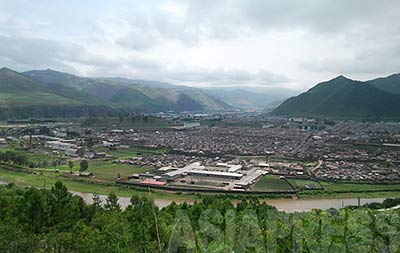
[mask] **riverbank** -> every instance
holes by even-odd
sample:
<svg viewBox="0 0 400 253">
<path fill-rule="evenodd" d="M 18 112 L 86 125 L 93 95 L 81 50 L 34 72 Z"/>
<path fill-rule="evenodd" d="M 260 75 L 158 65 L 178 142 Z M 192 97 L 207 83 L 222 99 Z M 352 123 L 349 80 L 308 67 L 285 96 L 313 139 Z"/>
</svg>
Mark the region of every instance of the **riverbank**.
<svg viewBox="0 0 400 253">
<path fill-rule="evenodd" d="M 332 208 L 339 209 L 348 206 L 357 206 L 358 204 L 363 205 L 368 203 L 377 202 L 382 203 L 386 198 L 360 198 L 360 202 L 358 202 L 358 198 L 342 198 L 340 199 L 278 199 L 262 200 L 261 202 L 275 207 L 280 211 L 284 211 L 289 213 L 298 212 L 305 212 L 310 211 L 314 209 L 320 209 L 324 210 Z M 179 204 L 185 202 L 189 204 L 193 204 L 195 202 L 192 200 L 176 200 L 158 199 L 154 199 L 154 204 L 160 208 L 165 207 L 169 205 L 173 202 Z M 77 192 L 73 191 L 72 193 L 83 198 L 86 203 L 91 204 L 93 203 L 93 194 L 87 193 Z M 130 205 L 130 197 L 120 197 L 118 202 L 123 209 Z M 107 197 L 106 195 L 99 195 L 100 199 L 104 202 Z M 233 200 L 233 203 L 237 203 L 238 201 Z"/>
</svg>

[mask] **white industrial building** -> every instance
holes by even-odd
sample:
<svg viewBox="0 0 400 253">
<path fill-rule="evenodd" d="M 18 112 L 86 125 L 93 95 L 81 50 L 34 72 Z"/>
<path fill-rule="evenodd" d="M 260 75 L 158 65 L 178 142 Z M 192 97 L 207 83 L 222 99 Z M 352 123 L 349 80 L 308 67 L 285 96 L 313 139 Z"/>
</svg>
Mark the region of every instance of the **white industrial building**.
<svg viewBox="0 0 400 253">
<path fill-rule="evenodd" d="M 235 188 L 238 189 L 245 189 L 252 185 L 252 184 L 256 183 L 259 178 L 268 173 L 265 171 L 260 170 L 256 169 L 254 169 L 250 171 L 244 176 L 239 180 L 235 182 Z"/>
<path fill-rule="evenodd" d="M 214 166 L 206 166 L 202 165 L 198 162 L 196 162 L 186 166 L 182 168 L 175 169 L 171 167 L 168 168 L 168 170 L 173 170 L 164 174 L 164 178 L 173 179 L 179 176 L 183 176 L 190 175 L 197 176 L 220 177 L 240 179 L 242 176 L 242 174 L 236 172 L 243 167 L 240 165 L 236 165 L 224 163 L 219 163 Z"/>
<path fill-rule="evenodd" d="M 239 173 L 227 172 L 219 171 L 201 170 L 191 170 L 187 173 L 190 175 L 195 176 L 210 177 L 214 177 L 230 179 L 239 179 L 243 177 L 243 175 Z"/>
<path fill-rule="evenodd" d="M 203 165 L 199 162 L 196 162 L 181 168 L 168 167 L 161 169 L 166 172 L 162 176 L 162 181 L 172 181 L 181 183 L 187 181 L 184 178 L 189 176 L 194 178 L 190 178 L 191 183 L 195 179 L 202 181 L 212 181 L 222 183 L 223 187 L 230 185 L 231 189 L 241 190 L 245 190 L 249 188 L 258 181 L 259 178 L 268 173 L 268 171 L 259 167 L 254 167 L 250 169 L 242 170 L 243 169 L 242 165 L 225 163 L 218 163 L 214 165 Z"/>
<path fill-rule="evenodd" d="M 53 150 L 58 150 L 65 151 L 71 149 L 76 149 L 78 148 L 77 145 L 69 143 L 67 143 L 59 141 L 47 141 L 46 143 L 46 147 L 51 148 Z"/>
</svg>

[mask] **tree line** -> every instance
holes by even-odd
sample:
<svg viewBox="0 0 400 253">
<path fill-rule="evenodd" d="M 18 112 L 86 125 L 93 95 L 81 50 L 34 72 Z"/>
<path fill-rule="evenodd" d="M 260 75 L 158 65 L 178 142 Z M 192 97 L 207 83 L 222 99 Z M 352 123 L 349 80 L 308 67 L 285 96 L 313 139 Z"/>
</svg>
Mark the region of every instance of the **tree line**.
<svg viewBox="0 0 400 253">
<path fill-rule="evenodd" d="M 113 192 L 102 202 L 99 195 L 94 194 L 93 204 L 86 204 L 82 198 L 72 195 L 61 182 L 57 182 L 51 189 L 19 188 L 12 185 L 0 187 L 0 252 L 177 252 L 352 252 L 399 252 L 400 223 L 399 210 L 378 211 L 365 207 L 338 210 L 332 209 L 326 211 L 318 210 L 302 213 L 287 214 L 260 202 L 255 198 L 245 199 L 236 204 L 224 196 L 206 196 L 200 201 L 191 205 L 184 203 L 179 205 L 174 203 L 162 209 L 157 208 L 148 196 L 132 196 L 130 205 L 123 210 L 118 202 L 118 198 Z"/>
</svg>

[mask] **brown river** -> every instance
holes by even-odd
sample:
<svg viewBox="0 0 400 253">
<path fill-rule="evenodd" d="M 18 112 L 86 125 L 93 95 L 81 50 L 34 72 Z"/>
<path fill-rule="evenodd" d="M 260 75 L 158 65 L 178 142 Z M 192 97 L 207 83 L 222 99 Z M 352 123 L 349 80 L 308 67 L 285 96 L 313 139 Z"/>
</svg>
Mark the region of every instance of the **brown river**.
<svg viewBox="0 0 400 253">
<path fill-rule="evenodd" d="M 265 200 L 264 203 L 276 207 L 278 210 L 288 212 L 302 212 L 309 211 L 313 209 L 321 209 L 325 210 L 330 208 L 334 208 L 338 209 L 346 206 L 353 205 L 358 205 L 358 198 L 339 198 L 337 199 L 277 199 Z M 86 203 L 90 204 L 93 203 L 93 193 L 87 193 L 70 191 L 75 195 L 82 197 Z M 173 202 L 173 200 L 165 199 L 155 199 L 154 201 L 156 205 L 160 208 L 166 207 Z M 362 205 L 367 203 L 376 202 L 383 202 L 384 198 L 360 198 L 360 204 Z M 130 203 L 130 198 L 126 197 L 119 197 L 119 203 L 122 208 L 126 208 Z M 99 195 L 103 202 L 103 204 L 107 196 L 105 195 Z M 0 186 L 8 183 L 0 179 Z M 179 200 L 175 200 L 176 203 L 183 203 L 185 200 Z M 194 202 L 191 200 L 186 200 L 189 204 Z"/>
<path fill-rule="evenodd" d="M 277 199 L 265 200 L 264 203 L 275 207 L 279 210 L 287 212 L 302 212 L 309 211 L 313 209 L 324 209 L 334 208 L 338 209 L 346 206 L 353 205 L 358 205 L 358 198 L 340 198 L 338 199 Z M 72 193 L 81 197 L 89 204 L 93 203 L 92 199 L 93 195 L 91 193 L 73 192 Z M 166 207 L 173 202 L 173 200 L 161 199 L 155 199 L 155 204 L 160 208 Z M 360 198 L 360 204 L 362 205 L 367 203 L 376 202 L 383 202 L 384 198 Z M 126 208 L 130 203 L 130 198 L 126 197 L 119 197 L 119 203 L 122 208 Z M 100 198 L 104 201 L 106 199 L 106 195 L 100 195 Z M 186 202 L 183 200 L 175 200 L 176 203 L 181 203 Z M 187 203 L 194 203 L 190 200 L 186 200 Z"/>
</svg>

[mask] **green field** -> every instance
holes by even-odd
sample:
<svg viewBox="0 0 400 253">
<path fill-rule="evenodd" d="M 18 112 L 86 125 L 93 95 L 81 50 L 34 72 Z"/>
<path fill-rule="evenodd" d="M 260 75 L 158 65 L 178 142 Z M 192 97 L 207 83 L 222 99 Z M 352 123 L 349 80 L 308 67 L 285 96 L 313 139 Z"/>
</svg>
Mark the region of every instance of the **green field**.
<svg viewBox="0 0 400 253">
<path fill-rule="evenodd" d="M 57 170 L 61 173 L 69 173 L 71 171 L 79 171 L 80 167 L 79 165 L 80 160 L 73 159 L 59 155 L 54 155 L 50 152 L 45 153 L 45 149 L 35 153 L 24 150 L 16 150 L 12 147 L 0 149 L 0 152 L 12 151 L 13 152 L 20 155 L 24 155 L 28 160 L 35 163 L 37 167 L 35 169 L 36 171 L 45 172 L 53 172 Z M 92 172 L 95 176 L 95 179 L 103 181 L 115 182 L 119 173 L 121 177 L 126 177 L 131 174 L 147 172 L 152 172 L 151 168 L 140 167 L 127 164 L 120 164 L 104 159 L 97 159 L 93 160 L 88 160 L 89 164 L 88 172 Z M 111 155 L 117 160 L 121 160 L 131 158 L 139 155 L 142 156 L 154 154 L 161 154 L 167 152 L 169 149 L 161 148 L 152 148 L 132 146 L 132 147 L 125 149 L 107 149 L 109 148 L 99 146 L 94 149 L 95 152 L 104 152 L 109 155 Z M 68 161 L 72 161 L 74 165 L 73 168 L 69 168 Z M 61 162 L 64 164 L 57 165 L 52 163 L 54 161 Z M 47 165 L 40 165 L 43 161 Z"/>
<path fill-rule="evenodd" d="M 98 160 L 91 160 L 93 161 L 89 161 L 89 165 L 88 172 L 92 172 L 95 176 L 96 178 L 114 182 L 117 178 L 117 174 L 119 173 L 121 177 L 126 177 L 129 175 L 136 173 L 151 172 L 152 170 L 151 168 L 137 167 L 137 166 L 122 164 L 118 164 L 110 162 L 106 162 Z"/>
<path fill-rule="evenodd" d="M 326 189 L 324 190 L 332 192 L 337 191 L 376 191 L 389 190 L 387 191 L 393 190 L 400 191 L 400 184 L 380 184 L 350 183 L 341 183 L 325 182 L 321 182 L 321 185 Z"/>
<path fill-rule="evenodd" d="M 103 181 L 115 182 L 117 178 L 118 172 L 122 178 L 135 173 L 152 172 L 154 169 L 144 167 L 140 167 L 127 164 L 121 164 L 115 163 L 111 161 L 106 161 L 98 159 L 96 160 L 88 160 L 89 166 L 87 172 L 92 172 L 96 179 Z M 44 169 L 34 169 L 35 171 L 44 172 L 50 172 L 54 173 L 55 171 L 59 171 L 59 173 L 70 174 L 69 171 L 73 171 L 75 172 L 79 171 L 79 161 L 74 161 L 74 166 L 71 170 L 67 165 L 60 165 L 55 167 L 51 167 Z"/>
<path fill-rule="evenodd" d="M 40 152 L 36 153 L 31 152 L 24 150 L 15 149 L 14 147 L 7 147 L 3 148 L 0 148 L 0 152 L 4 152 L 11 151 L 17 154 L 26 156 L 26 158 L 30 161 L 34 162 L 47 161 L 49 162 L 49 164 L 53 161 L 60 158 L 60 156 L 54 155 L 50 152 L 45 153 L 44 150 Z"/>
<path fill-rule="evenodd" d="M 320 188 L 320 185 L 316 182 L 312 180 L 305 179 L 301 179 L 290 178 L 286 179 L 295 187 L 298 189 L 305 189 L 306 187 L 306 185 L 313 185 L 318 188 Z"/>
<path fill-rule="evenodd" d="M 62 181 L 67 186 L 69 190 L 74 191 L 88 193 L 108 194 L 113 192 L 122 197 L 130 197 L 133 195 L 148 195 L 147 189 L 141 189 L 127 188 L 119 186 L 114 183 L 100 183 L 91 181 L 88 179 L 64 176 L 63 173 L 48 172 L 38 173 L 30 173 L 10 171 L 6 169 L 0 168 L 0 180 L 7 182 L 11 182 L 20 187 L 31 187 L 44 188 L 42 187 L 50 188 L 58 181 Z M 166 193 L 159 191 L 155 191 L 153 195 L 155 198 L 162 199 L 191 200 L 196 199 L 199 197 L 192 194 Z"/>
<path fill-rule="evenodd" d="M 279 176 L 271 175 L 267 175 L 263 177 L 253 186 L 252 190 L 259 191 L 277 191 L 292 190 L 292 188 L 286 181 L 279 178 Z"/>
</svg>

